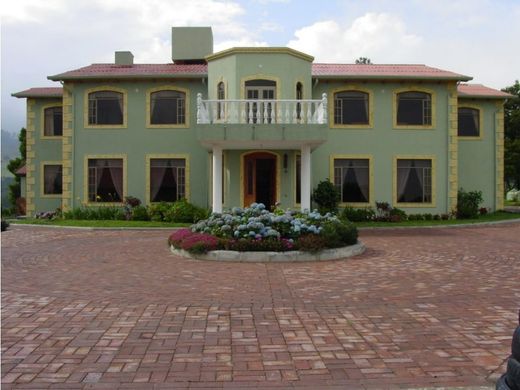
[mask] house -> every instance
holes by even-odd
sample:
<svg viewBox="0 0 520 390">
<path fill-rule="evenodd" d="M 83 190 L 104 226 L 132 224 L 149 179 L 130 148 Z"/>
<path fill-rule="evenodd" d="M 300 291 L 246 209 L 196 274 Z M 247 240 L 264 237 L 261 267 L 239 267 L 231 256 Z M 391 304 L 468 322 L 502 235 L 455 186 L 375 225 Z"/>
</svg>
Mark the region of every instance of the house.
<svg viewBox="0 0 520 390">
<path fill-rule="evenodd" d="M 286 47 L 234 48 L 214 53 L 211 27 L 173 27 L 172 32 L 172 64 L 135 64 L 131 52 L 116 52 L 113 64 L 95 64 L 48 77 L 63 86 L 54 88 L 32 88 L 12 95 L 27 100 L 27 141 L 26 198 L 28 215 L 60 207 L 64 210 L 82 206 L 118 205 L 129 195 L 140 198 L 145 204 L 186 198 L 192 203 L 218 210 L 258 202 L 271 206 L 278 202 L 284 207 L 307 209 L 311 207 L 311 191 L 321 180 L 330 179 L 341 190 L 341 204 L 362 207 L 385 201 L 410 213 L 448 213 L 456 207 L 458 188 L 483 191 L 484 207 L 494 210 L 503 208 L 503 105 L 508 94 L 480 85 L 466 83 L 472 77 L 423 65 L 384 65 L 315 63 L 310 55 Z"/>
</svg>

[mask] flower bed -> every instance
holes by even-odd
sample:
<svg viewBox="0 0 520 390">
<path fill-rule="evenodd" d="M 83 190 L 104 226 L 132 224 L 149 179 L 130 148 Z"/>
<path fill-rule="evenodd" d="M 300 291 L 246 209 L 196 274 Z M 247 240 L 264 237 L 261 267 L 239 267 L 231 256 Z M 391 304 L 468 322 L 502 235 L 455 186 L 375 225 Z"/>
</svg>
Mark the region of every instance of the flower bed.
<svg viewBox="0 0 520 390">
<path fill-rule="evenodd" d="M 322 215 L 316 211 L 310 212 L 302 212 L 278 210 L 271 212 L 265 209 L 265 205 L 253 203 L 249 208 L 234 208 L 229 212 L 220 214 L 214 213 L 207 219 L 192 225 L 190 229 L 182 229 L 175 232 L 169 237 L 169 243 L 173 248 L 195 254 L 202 254 L 212 251 L 219 250 L 243 252 L 282 252 L 295 251 L 315 253 L 328 249 L 349 246 L 357 243 L 357 229 L 349 222 L 340 221 L 336 216 L 329 214 Z"/>
</svg>

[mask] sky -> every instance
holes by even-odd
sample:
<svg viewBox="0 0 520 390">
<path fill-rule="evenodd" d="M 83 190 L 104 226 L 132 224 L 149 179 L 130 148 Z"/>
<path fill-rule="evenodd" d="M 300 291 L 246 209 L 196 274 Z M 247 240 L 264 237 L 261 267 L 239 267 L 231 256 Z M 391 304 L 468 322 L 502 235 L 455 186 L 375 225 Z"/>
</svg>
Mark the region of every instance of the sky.
<svg viewBox="0 0 520 390">
<path fill-rule="evenodd" d="M 114 62 L 114 50 L 131 50 L 136 63 L 171 63 L 171 26 L 212 26 L 215 52 L 235 46 L 287 46 L 315 56 L 315 62 L 353 63 L 358 57 L 369 57 L 374 64 L 419 63 L 472 76 L 475 82 L 499 89 L 512 85 L 520 76 L 520 0 L 261 0 L 3 0 L 0 8 L 1 38 L 1 128 L 15 133 L 25 125 L 25 99 L 16 99 L 10 94 L 32 87 L 59 86 L 46 77 L 94 63 Z"/>
</svg>

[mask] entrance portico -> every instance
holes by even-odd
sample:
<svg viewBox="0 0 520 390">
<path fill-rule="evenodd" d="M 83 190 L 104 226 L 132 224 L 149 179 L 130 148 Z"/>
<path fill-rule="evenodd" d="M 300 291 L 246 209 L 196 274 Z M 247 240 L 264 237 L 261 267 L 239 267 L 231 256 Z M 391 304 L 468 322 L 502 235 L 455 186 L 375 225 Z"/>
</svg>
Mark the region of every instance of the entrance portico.
<svg viewBox="0 0 520 390">
<path fill-rule="evenodd" d="M 212 212 L 222 213 L 223 205 L 223 153 L 228 151 L 235 156 L 234 161 L 240 164 L 240 170 L 231 175 L 226 191 L 237 191 L 233 197 L 234 201 L 226 201 L 227 207 L 238 206 L 249 206 L 252 202 L 263 203 L 269 208 L 282 201 L 283 196 L 287 205 L 289 187 L 294 191 L 298 187 L 291 187 L 290 178 L 295 179 L 295 171 L 288 173 L 287 168 L 288 152 L 294 156 L 299 155 L 301 160 L 299 167 L 300 184 L 299 193 L 300 202 L 299 206 L 302 210 L 311 209 L 311 145 L 306 144 L 296 148 L 277 148 L 272 145 L 263 149 L 250 149 L 240 153 L 238 148 L 224 148 L 220 145 L 212 145 Z M 226 165 L 228 169 L 228 158 L 230 153 L 226 153 Z M 294 203 L 289 201 L 289 206 Z"/>
</svg>

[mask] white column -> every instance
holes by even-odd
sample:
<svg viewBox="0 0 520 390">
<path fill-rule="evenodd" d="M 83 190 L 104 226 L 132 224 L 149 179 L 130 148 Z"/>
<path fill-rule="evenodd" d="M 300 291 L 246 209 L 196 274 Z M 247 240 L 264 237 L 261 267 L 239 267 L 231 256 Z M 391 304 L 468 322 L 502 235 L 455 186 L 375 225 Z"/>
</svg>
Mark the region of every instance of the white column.
<svg viewBox="0 0 520 390">
<path fill-rule="evenodd" d="M 212 191 L 212 211 L 216 213 L 222 213 L 222 146 L 213 146 L 212 169 L 212 176 L 213 180 Z"/>
<path fill-rule="evenodd" d="M 311 210 L 311 151 L 309 145 L 303 145 L 301 148 L 301 187 L 301 210 Z"/>
</svg>

